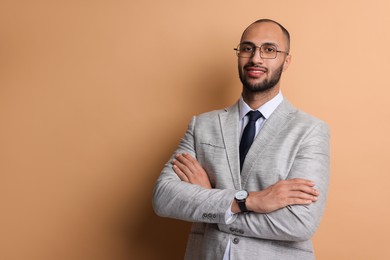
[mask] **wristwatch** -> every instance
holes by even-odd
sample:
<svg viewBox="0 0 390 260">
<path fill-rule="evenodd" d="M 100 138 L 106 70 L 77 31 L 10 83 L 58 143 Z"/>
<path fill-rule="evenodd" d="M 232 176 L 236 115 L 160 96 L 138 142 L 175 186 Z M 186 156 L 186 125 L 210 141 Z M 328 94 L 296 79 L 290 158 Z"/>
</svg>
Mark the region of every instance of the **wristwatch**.
<svg viewBox="0 0 390 260">
<path fill-rule="evenodd" d="M 239 207 L 241 212 L 243 213 L 245 212 L 249 212 L 246 206 L 246 200 L 249 195 L 249 193 L 245 190 L 240 190 L 242 191 L 238 191 L 235 195 L 235 199 L 238 204 Z"/>
</svg>

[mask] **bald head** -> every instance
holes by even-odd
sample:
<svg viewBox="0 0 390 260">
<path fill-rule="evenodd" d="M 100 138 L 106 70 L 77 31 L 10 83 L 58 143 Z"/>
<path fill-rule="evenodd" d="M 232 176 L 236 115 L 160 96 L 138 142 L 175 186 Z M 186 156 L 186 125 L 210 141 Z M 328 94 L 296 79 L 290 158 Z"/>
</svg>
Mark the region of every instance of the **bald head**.
<svg viewBox="0 0 390 260">
<path fill-rule="evenodd" d="M 253 26 L 257 24 L 264 23 L 271 23 L 279 27 L 284 36 L 285 40 L 285 44 L 286 48 L 285 51 L 288 52 L 290 51 L 290 35 L 286 28 L 277 22 L 273 20 L 269 19 L 261 19 L 254 22 L 245 29 L 241 37 L 241 42 L 246 32 Z"/>
</svg>

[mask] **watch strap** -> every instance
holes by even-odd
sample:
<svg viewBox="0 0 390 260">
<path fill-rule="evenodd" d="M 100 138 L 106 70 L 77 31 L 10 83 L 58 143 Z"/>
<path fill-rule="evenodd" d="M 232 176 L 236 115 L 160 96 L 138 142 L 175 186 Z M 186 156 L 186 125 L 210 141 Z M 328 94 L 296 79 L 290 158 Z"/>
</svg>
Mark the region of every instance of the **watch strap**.
<svg viewBox="0 0 390 260">
<path fill-rule="evenodd" d="M 240 209 L 240 211 L 244 213 L 244 212 L 248 212 L 246 205 L 246 199 L 238 201 L 237 202 Z"/>
</svg>

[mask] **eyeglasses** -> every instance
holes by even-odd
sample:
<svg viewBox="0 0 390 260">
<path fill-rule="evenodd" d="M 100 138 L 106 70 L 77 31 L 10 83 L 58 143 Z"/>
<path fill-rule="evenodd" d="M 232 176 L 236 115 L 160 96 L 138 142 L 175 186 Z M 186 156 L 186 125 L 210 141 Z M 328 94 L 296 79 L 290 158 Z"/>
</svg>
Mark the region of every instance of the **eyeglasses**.
<svg viewBox="0 0 390 260">
<path fill-rule="evenodd" d="M 263 59 L 274 59 L 277 57 L 277 53 L 282 53 L 289 54 L 288 52 L 277 50 L 277 48 L 275 45 L 268 43 L 263 44 L 259 47 L 252 43 L 245 43 L 245 42 L 238 45 L 237 48 L 234 48 L 238 57 L 243 58 L 248 58 L 253 57 L 255 53 L 257 48 L 259 48 L 260 53 L 260 57 Z"/>
</svg>

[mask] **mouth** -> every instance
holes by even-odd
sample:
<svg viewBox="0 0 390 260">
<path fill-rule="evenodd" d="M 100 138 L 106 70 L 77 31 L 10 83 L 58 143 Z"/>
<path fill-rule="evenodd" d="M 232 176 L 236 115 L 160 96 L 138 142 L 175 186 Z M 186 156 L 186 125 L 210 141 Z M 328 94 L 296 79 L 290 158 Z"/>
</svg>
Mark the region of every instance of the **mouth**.
<svg viewBox="0 0 390 260">
<path fill-rule="evenodd" d="M 268 70 L 266 68 L 258 66 L 245 66 L 244 69 L 249 77 L 254 78 L 258 78 L 265 74 Z"/>
</svg>

